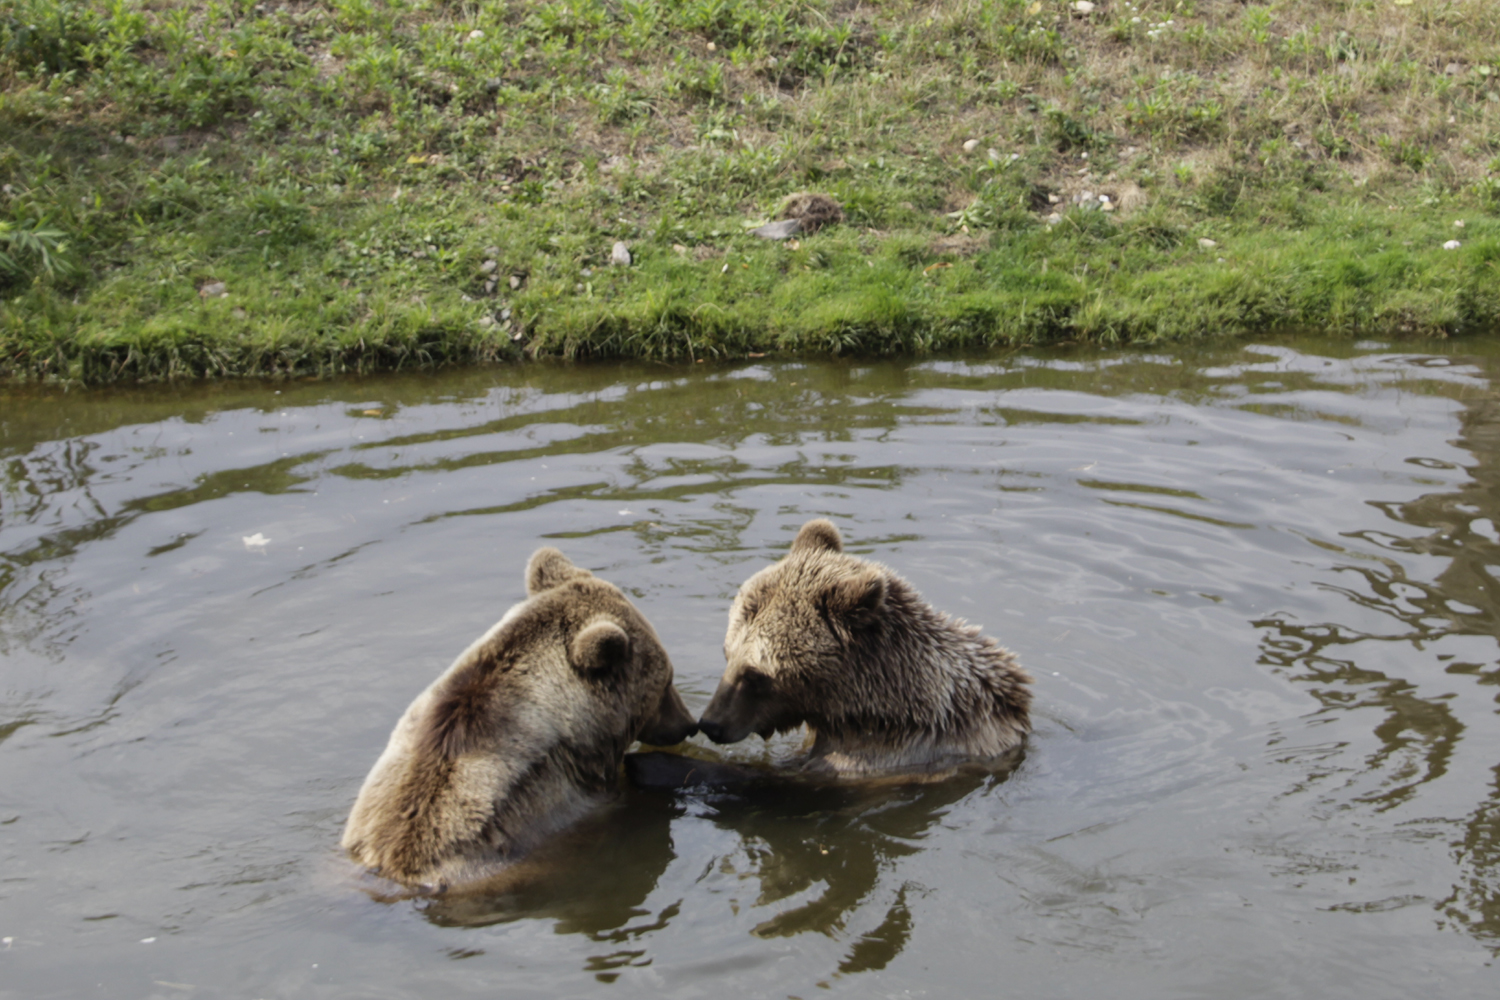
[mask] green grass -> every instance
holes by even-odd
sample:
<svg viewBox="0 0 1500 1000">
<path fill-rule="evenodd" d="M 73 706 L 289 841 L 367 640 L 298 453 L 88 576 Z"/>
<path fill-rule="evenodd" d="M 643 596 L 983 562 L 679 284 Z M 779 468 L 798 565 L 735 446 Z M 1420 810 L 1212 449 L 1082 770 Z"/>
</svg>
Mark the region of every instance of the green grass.
<svg viewBox="0 0 1500 1000">
<path fill-rule="evenodd" d="M 0 375 L 81 379 L 360 370 L 550 354 L 692 359 L 766 352 L 912 352 L 1003 343 L 1158 341 L 1299 326 L 1347 334 L 1455 335 L 1500 329 L 1500 26 L 1489 0 L 1292 0 L 1244 3 L 1104 0 L 1088 15 L 1059 0 L 777 0 L 610 0 L 233 2 L 0 0 Z M 795 190 L 825 191 L 844 205 L 845 221 L 792 244 L 770 244 L 745 233 Z M 1110 196 L 1115 212 L 1076 205 L 1083 191 Z M 630 268 L 607 264 L 615 240 L 630 244 Z"/>
</svg>

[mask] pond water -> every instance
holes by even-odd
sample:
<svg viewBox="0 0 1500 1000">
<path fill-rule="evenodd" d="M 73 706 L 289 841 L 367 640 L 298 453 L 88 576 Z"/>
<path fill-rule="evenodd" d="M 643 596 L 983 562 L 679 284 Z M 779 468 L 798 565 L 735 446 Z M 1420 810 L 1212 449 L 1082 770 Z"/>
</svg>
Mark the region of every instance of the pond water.
<svg viewBox="0 0 1500 1000">
<path fill-rule="evenodd" d="M 9 388 L 0 402 L 5 467 L 0 554 L 0 997 L 855 997 L 1494 996 L 1500 945 L 1500 349 L 1477 343 L 1400 345 L 1283 340 L 1151 353 L 1068 350 L 942 360 L 670 366 L 535 365 L 373 379 L 77 391 Z M 336 847 L 354 793 L 407 702 L 524 592 L 521 570 L 534 547 L 550 543 L 628 592 L 664 638 L 689 708 L 701 711 L 719 678 L 727 607 L 740 581 L 784 553 L 803 520 L 832 517 L 852 551 L 888 562 L 937 606 L 981 623 L 1036 675 L 1036 731 L 1015 771 L 914 787 L 742 793 L 632 791 L 558 847 L 554 874 L 502 898 L 433 903 L 377 899 Z M 711 753 L 746 761 L 787 752 L 754 738 Z"/>
</svg>

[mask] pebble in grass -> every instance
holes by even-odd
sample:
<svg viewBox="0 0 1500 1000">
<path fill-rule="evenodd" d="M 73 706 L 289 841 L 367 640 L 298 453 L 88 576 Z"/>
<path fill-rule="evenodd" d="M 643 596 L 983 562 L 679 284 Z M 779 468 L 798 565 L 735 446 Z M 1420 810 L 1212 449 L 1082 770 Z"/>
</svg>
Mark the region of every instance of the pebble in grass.
<svg viewBox="0 0 1500 1000">
<path fill-rule="evenodd" d="M 1448 250 L 1457 250 L 1462 246 L 1461 242 L 1457 240 L 1449 240 L 1443 244 L 1443 249 Z"/>
<path fill-rule="evenodd" d="M 610 264 L 616 266 L 630 266 L 632 262 L 632 256 L 627 246 L 624 242 L 617 242 L 612 246 Z"/>
</svg>

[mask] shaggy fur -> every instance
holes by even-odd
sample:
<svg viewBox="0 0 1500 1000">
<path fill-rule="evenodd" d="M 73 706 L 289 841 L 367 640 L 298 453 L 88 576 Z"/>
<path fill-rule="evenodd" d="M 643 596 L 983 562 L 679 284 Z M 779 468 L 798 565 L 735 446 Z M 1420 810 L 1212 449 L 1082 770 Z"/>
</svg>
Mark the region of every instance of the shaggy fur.
<svg viewBox="0 0 1500 1000">
<path fill-rule="evenodd" d="M 673 745 L 697 729 L 672 684 L 673 668 L 651 625 L 614 586 L 575 566 L 555 549 L 542 548 L 531 557 L 526 575 L 528 597 L 466 650 L 406 711 L 361 789 L 341 841 L 353 858 L 386 878 L 433 891 L 488 876 L 614 793 L 625 748 L 637 739 L 656 745 Z"/>
<path fill-rule="evenodd" d="M 819 519 L 805 524 L 784 560 L 755 574 L 742 586 L 732 608 L 725 647 L 728 664 L 716 694 L 698 722 L 701 730 L 718 743 L 736 742 L 754 732 L 766 736 L 806 723 L 812 736 L 808 770 L 843 775 L 929 769 L 969 759 L 995 757 L 1019 745 L 1029 730 L 1030 678 L 1010 653 L 974 627 L 931 608 L 907 582 L 885 566 L 843 553 L 840 535 L 831 522 Z"/>
</svg>

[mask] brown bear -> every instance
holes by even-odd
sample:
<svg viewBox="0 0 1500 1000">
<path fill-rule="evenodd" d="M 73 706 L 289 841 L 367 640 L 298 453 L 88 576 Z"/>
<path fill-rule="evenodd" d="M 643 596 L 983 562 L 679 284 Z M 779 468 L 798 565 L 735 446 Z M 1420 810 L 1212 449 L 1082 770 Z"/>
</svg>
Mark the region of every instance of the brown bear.
<svg viewBox="0 0 1500 1000">
<path fill-rule="evenodd" d="M 651 625 L 616 587 L 575 566 L 555 548 L 538 549 L 526 568 L 527 599 L 510 610 L 409 706 L 361 788 L 341 841 L 352 857 L 381 876 L 430 892 L 477 881 L 498 871 L 615 793 L 625 749 L 635 740 L 666 747 L 690 737 L 697 728 L 673 685 L 673 667 Z"/>
<path fill-rule="evenodd" d="M 732 607 L 725 647 L 727 666 L 717 690 L 697 725 L 717 743 L 734 743 L 755 732 L 765 737 L 807 723 L 809 733 L 808 773 L 847 776 L 936 770 L 968 760 L 993 758 L 1020 745 L 1029 729 L 1030 678 L 1013 655 L 974 627 L 931 608 L 908 583 L 886 566 L 843 553 L 838 529 L 819 518 L 803 525 L 787 557 L 753 575 L 740 589 Z"/>
</svg>

